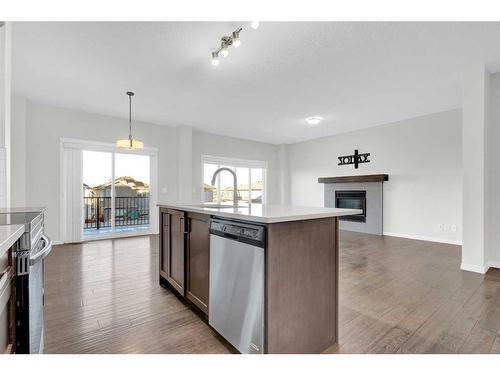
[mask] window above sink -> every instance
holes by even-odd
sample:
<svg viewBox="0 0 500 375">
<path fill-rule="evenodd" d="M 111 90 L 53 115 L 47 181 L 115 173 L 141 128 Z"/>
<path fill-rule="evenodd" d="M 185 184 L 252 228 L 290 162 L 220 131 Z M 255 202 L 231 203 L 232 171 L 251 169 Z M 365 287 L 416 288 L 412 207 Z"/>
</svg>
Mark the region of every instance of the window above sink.
<svg viewBox="0 0 500 375">
<path fill-rule="evenodd" d="M 263 161 L 237 159 L 203 155 L 202 158 L 202 171 L 203 177 L 201 189 L 202 194 L 201 201 L 204 206 L 212 206 L 216 208 L 226 207 L 234 207 L 233 199 L 234 195 L 233 176 L 229 171 L 223 171 L 218 174 L 214 185 L 211 184 L 213 175 L 216 170 L 223 167 L 229 168 L 236 173 L 237 181 L 237 191 L 239 195 L 238 207 L 247 207 L 251 203 L 265 203 L 266 197 L 266 183 L 267 163 Z"/>
</svg>

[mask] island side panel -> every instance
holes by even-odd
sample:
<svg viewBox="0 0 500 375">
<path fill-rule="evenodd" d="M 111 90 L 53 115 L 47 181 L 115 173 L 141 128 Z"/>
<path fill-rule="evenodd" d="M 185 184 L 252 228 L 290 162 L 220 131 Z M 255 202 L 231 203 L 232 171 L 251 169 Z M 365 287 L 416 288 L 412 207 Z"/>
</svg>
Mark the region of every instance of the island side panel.
<svg viewBox="0 0 500 375">
<path fill-rule="evenodd" d="M 270 224 L 268 228 L 268 245 L 266 259 L 267 294 L 266 298 L 267 306 L 266 322 L 267 353 L 320 353 L 337 342 L 338 330 L 338 219 L 334 217 L 330 218 Z"/>
</svg>

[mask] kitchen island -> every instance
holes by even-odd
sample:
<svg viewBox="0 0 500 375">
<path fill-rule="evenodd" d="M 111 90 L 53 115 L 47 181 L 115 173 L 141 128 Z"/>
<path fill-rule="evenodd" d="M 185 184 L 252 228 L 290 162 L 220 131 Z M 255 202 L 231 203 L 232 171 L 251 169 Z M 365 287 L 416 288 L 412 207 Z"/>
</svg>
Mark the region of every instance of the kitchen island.
<svg viewBox="0 0 500 375">
<path fill-rule="evenodd" d="M 209 205 L 160 204 L 160 284 L 172 290 L 207 318 L 210 325 L 242 353 L 320 353 L 336 343 L 338 338 L 338 216 L 359 214 L 361 210 L 263 205 L 255 204 L 240 207 Z M 234 279 L 224 278 L 220 275 L 232 275 Z M 242 254 L 239 259 L 235 254 Z"/>
</svg>

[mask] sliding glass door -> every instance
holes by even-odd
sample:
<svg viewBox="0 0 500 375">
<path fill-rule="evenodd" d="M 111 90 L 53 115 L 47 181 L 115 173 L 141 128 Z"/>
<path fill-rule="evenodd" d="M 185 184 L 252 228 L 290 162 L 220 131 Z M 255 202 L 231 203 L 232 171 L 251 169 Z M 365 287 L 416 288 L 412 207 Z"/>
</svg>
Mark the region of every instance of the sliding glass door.
<svg viewBox="0 0 500 375">
<path fill-rule="evenodd" d="M 91 236 L 129 232 L 146 231 L 150 229 L 150 179 L 151 163 L 150 156 L 133 153 L 107 152 L 82 150 L 83 194 L 83 213 L 84 217 L 83 228 L 84 238 Z"/>
<path fill-rule="evenodd" d="M 115 216 L 114 221 L 116 230 L 124 231 L 128 231 L 132 228 L 136 230 L 145 230 L 149 229 L 149 224 L 150 214 L 149 210 L 150 204 L 150 157 L 146 155 L 115 153 L 115 171 L 114 188 Z"/>
</svg>

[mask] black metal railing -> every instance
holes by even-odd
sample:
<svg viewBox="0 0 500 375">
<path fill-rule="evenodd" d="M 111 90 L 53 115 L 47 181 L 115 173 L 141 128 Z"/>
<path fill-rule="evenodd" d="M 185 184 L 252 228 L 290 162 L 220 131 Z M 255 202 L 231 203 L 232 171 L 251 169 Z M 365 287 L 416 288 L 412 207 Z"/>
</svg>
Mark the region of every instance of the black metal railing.
<svg viewBox="0 0 500 375">
<path fill-rule="evenodd" d="M 114 198 L 115 202 L 115 226 L 124 226 L 145 225 L 149 224 L 149 196 L 144 197 L 118 197 Z M 84 197 L 84 229 L 97 229 L 111 227 L 111 223 L 112 217 L 111 213 L 112 207 L 112 197 Z"/>
</svg>

